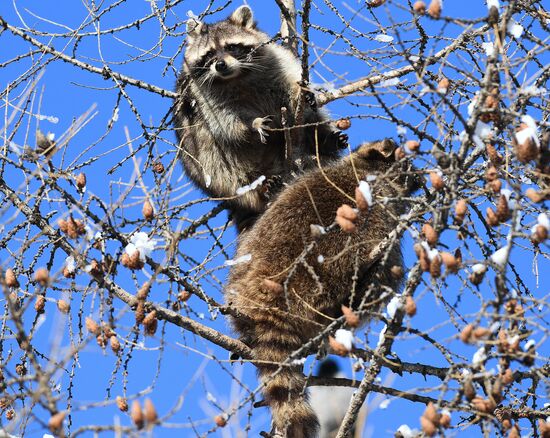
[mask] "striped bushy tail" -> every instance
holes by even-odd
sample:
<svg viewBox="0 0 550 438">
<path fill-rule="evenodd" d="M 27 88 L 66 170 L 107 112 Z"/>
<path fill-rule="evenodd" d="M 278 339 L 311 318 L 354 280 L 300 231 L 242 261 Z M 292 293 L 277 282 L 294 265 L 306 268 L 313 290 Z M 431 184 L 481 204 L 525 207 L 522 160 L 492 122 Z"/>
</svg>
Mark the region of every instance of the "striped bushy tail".
<svg viewBox="0 0 550 438">
<path fill-rule="evenodd" d="M 276 327 L 271 326 L 258 337 L 254 349 L 255 359 L 259 361 L 257 365 L 260 380 L 264 386 L 263 392 L 266 401 L 270 407 L 277 437 L 294 438 L 314 438 L 318 436 L 319 425 L 316 415 L 308 402 L 307 395 L 305 391 L 306 382 L 300 365 L 290 367 L 286 365 L 281 368 L 278 364 L 284 362 L 292 352 L 298 349 L 302 346 L 301 340 L 296 338 L 292 330 L 278 332 Z M 259 327 L 255 327 L 257 334 Z"/>
</svg>

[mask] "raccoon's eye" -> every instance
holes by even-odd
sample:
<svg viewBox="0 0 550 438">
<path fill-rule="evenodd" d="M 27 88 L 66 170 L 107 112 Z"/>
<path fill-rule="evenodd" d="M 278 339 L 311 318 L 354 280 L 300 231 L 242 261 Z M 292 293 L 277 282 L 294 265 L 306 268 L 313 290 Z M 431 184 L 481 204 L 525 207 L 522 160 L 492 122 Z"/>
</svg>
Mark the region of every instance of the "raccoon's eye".
<svg viewBox="0 0 550 438">
<path fill-rule="evenodd" d="M 211 49 L 201 58 L 201 64 L 203 65 L 205 64 L 215 56 L 215 50 Z"/>
<path fill-rule="evenodd" d="M 230 52 L 240 52 L 243 48 L 244 47 L 240 44 L 227 44 L 225 47 L 226 50 Z"/>
</svg>

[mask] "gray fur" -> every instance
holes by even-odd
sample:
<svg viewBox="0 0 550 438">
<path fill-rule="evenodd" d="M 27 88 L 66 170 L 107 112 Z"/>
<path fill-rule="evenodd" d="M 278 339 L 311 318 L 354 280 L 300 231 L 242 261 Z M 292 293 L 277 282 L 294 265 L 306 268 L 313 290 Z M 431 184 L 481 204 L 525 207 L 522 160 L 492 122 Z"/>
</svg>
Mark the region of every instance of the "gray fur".
<svg viewBox="0 0 550 438">
<path fill-rule="evenodd" d="M 175 124 L 181 160 L 188 175 L 196 185 L 213 198 L 226 200 L 241 230 L 264 211 L 269 200 L 268 186 L 264 185 L 241 196 L 236 196 L 236 190 L 264 175 L 269 183 L 290 181 L 295 169 L 287 158 L 283 131 L 270 131 L 265 128 L 282 129 L 281 108 L 287 107 L 291 126 L 300 93 L 301 70 L 299 62 L 290 51 L 270 41 L 268 36 L 256 28 L 250 8 L 241 5 L 228 19 L 212 24 L 199 23 L 193 19 L 188 23 L 189 41 L 182 72 L 177 83 L 178 98 L 175 107 Z M 320 123 L 315 127 L 306 129 L 303 144 L 296 148 L 298 159 L 315 155 L 316 146 L 314 138 L 317 130 L 319 152 L 323 162 L 336 157 L 342 144 L 342 138 L 337 130 L 328 123 L 327 115 L 313 106 L 308 105 L 304 113 L 306 123 Z M 228 69 L 222 74 L 216 68 L 221 60 Z M 244 45 L 246 49 L 234 49 L 230 45 Z M 314 160 L 304 160 L 310 164 Z"/>
</svg>

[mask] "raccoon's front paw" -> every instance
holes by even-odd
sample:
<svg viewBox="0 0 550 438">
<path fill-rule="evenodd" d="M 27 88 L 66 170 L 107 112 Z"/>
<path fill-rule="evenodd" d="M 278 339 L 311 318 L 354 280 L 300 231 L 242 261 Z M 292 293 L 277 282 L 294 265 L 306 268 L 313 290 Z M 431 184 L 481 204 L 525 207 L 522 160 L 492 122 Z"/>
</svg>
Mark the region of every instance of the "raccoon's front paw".
<svg viewBox="0 0 550 438">
<path fill-rule="evenodd" d="M 252 125 L 252 129 L 258 132 L 260 137 L 260 141 L 265 144 L 269 135 L 266 131 L 270 129 L 270 124 L 272 120 L 270 116 L 264 117 L 259 117 L 253 120 Z"/>
<path fill-rule="evenodd" d="M 347 148 L 349 144 L 348 142 L 349 138 L 347 134 L 346 134 L 341 131 L 337 131 L 334 133 L 337 137 L 337 144 L 338 148 L 343 149 Z"/>
</svg>

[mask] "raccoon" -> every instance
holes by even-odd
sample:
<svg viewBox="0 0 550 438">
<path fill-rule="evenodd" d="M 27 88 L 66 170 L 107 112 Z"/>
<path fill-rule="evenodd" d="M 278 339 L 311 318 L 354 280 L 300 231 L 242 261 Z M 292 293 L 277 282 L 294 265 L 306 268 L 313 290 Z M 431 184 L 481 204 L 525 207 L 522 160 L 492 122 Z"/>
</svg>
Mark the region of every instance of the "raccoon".
<svg viewBox="0 0 550 438">
<path fill-rule="evenodd" d="M 274 425 L 280 435 L 292 438 L 308 438 L 316 436 L 318 420 L 307 400 L 305 389 L 306 382 L 300 366 L 290 365 L 280 366 L 289 356 L 322 331 L 331 322 L 342 315 L 341 306 L 377 311 L 385 301 L 382 296 L 385 286 L 397 291 L 401 283 L 390 272 L 390 267 L 403 265 L 400 245 L 394 243 L 381 262 L 370 258 L 370 251 L 396 227 L 399 216 L 405 212 L 407 205 L 401 198 L 416 189 L 415 179 L 394 158 L 395 144 L 390 139 L 360 146 L 357 151 L 330 166 L 308 172 L 283 189 L 267 210 L 239 240 L 237 258 L 249 254 L 251 261 L 232 266 L 226 288 L 226 302 L 248 317 L 230 320 L 232 325 L 243 341 L 252 347 L 266 402 L 271 408 Z M 376 201 L 357 225 L 355 233 L 347 233 L 334 225 L 327 231 L 312 234 L 310 229 L 333 224 L 338 207 L 352 200 L 359 181 L 375 175 L 370 186 Z M 374 284 L 369 296 L 362 292 Z M 380 202 L 378 197 L 387 197 L 387 202 Z"/>
<path fill-rule="evenodd" d="M 240 231 L 250 224 L 258 214 L 264 211 L 271 196 L 286 182 L 291 180 L 297 169 L 296 163 L 289 163 L 289 152 L 286 147 L 282 118 L 282 107 L 287 109 L 287 126 L 292 126 L 302 87 L 300 63 L 292 52 L 272 42 L 268 35 L 257 29 L 252 11 L 248 6 L 240 6 L 228 19 L 212 24 L 203 23 L 192 19 L 188 21 L 188 41 L 183 68 L 176 85 L 178 96 L 175 103 L 174 120 L 179 147 L 179 154 L 187 174 L 196 185 L 212 197 L 226 199 Z M 347 137 L 329 123 L 328 115 L 316 106 L 315 99 L 311 92 L 307 92 L 308 102 L 304 110 L 305 129 L 302 145 L 292 145 L 294 155 L 306 168 L 316 165 L 312 158 L 317 152 L 324 164 L 337 157 L 339 150 L 347 145 Z M 237 190 L 243 187 L 251 188 L 243 194 L 237 197 Z"/>
</svg>

